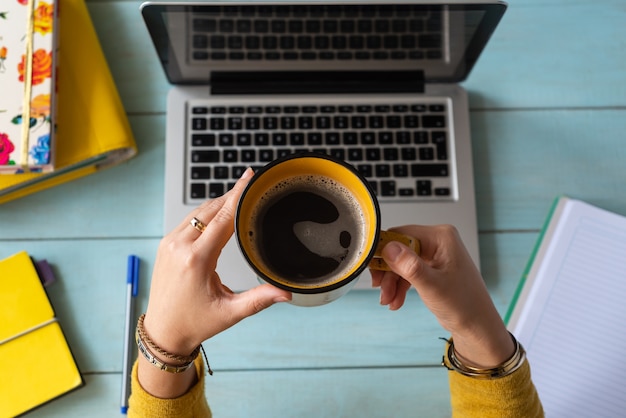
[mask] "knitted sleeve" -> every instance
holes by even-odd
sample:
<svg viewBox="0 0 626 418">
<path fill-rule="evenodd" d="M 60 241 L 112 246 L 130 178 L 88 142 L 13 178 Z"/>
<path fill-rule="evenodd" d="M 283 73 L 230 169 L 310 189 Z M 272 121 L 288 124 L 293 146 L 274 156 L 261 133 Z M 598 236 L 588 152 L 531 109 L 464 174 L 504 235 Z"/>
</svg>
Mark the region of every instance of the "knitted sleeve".
<svg viewBox="0 0 626 418">
<path fill-rule="evenodd" d="M 529 363 L 526 359 L 524 363 L 516 372 L 502 378 L 487 380 L 481 380 L 466 376 L 454 371 L 449 371 L 449 381 L 452 411 L 452 417 L 457 418 L 475 417 L 486 418 L 496 417 L 501 418 L 531 418 L 544 416 L 543 409 L 536 390 L 532 382 Z"/>
<path fill-rule="evenodd" d="M 134 364 L 131 376 L 131 394 L 129 401 L 128 418 L 135 418 L 145 417 L 156 418 L 199 418 L 211 418 L 211 412 L 206 400 L 204 390 L 204 365 L 200 355 L 195 362 L 195 366 L 198 377 L 198 382 L 185 394 L 179 398 L 171 399 L 163 399 L 154 397 L 145 391 L 141 386 L 138 380 L 137 369 L 137 362 Z"/>
</svg>

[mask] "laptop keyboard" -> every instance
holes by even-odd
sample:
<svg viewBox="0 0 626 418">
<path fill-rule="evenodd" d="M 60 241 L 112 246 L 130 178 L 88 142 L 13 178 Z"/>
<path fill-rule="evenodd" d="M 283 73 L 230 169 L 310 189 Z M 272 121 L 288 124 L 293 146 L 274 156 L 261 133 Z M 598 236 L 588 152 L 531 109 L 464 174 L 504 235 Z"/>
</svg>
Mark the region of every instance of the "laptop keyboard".
<svg viewBox="0 0 626 418">
<path fill-rule="evenodd" d="M 208 11 L 195 13 L 191 23 L 191 61 L 197 63 L 205 61 L 243 61 L 305 61 L 320 60 L 325 61 L 410 60 L 441 60 L 444 56 L 442 28 L 444 24 L 442 11 L 434 7 L 430 10 L 416 9 L 406 5 L 333 6 L 313 5 L 291 6 L 287 5 L 269 6 L 249 6 L 218 6 Z"/>
<path fill-rule="evenodd" d="M 192 101 L 188 108 L 188 149 L 186 196 L 188 203 L 197 203 L 208 198 L 218 197 L 231 188 L 247 167 L 257 170 L 277 158 L 300 152 L 316 152 L 331 155 L 352 165 L 367 179 L 381 201 L 408 200 L 453 200 L 455 194 L 450 154 L 451 150 L 448 125 L 448 106 L 445 101 L 426 103 L 396 100 L 368 105 L 347 102 L 328 104 L 317 102 L 276 105 L 241 103 L 220 104 Z"/>
</svg>

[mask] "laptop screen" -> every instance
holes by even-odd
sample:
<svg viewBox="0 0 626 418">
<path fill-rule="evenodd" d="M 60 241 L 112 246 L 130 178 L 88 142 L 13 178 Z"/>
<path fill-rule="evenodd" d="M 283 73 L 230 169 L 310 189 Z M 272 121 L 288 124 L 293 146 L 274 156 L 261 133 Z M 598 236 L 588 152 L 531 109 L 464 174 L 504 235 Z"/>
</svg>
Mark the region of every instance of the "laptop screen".
<svg viewBox="0 0 626 418">
<path fill-rule="evenodd" d="M 232 2 L 226 3 L 213 2 L 209 3 L 144 3 L 142 13 L 168 79 L 172 84 L 210 84 L 212 74 L 234 72 L 278 72 L 305 71 L 310 73 L 380 71 L 420 72 L 425 82 L 459 82 L 466 78 L 499 21 L 507 6 L 501 2 L 482 3 L 416 4 L 407 2 L 361 3 L 300 2 L 296 3 Z"/>
</svg>

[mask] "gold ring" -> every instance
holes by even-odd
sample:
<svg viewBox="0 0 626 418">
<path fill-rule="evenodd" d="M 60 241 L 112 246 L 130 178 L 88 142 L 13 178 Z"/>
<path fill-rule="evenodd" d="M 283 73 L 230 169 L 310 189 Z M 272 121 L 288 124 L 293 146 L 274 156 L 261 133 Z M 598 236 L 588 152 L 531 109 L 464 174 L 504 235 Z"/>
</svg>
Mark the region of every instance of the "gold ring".
<svg viewBox="0 0 626 418">
<path fill-rule="evenodd" d="M 197 230 L 201 233 L 206 229 L 206 224 L 205 224 L 197 218 L 195 217 L 193 217 L 190 222 L 191 225 Z"/>
</svg>

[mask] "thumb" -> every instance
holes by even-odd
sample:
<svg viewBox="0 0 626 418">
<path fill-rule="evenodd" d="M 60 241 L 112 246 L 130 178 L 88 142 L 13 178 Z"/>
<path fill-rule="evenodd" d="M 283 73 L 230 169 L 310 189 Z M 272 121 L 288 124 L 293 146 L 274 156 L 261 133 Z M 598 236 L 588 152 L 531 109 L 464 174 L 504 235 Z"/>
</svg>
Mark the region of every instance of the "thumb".
<svg viewBox="0 0 626 418">
<path fill-rule="evenodd" d="M 291 293 L 268 284 L 263 284 L 239 294 L 234 298 L 233 303 L 234 315 L 240 319 L 248 317 L 260 312 L 276 303 L 291 301 Z"/>
<path fill-rule="evenodd" d="M 408 247 L 401 243 L 394 241 L 387 244 L 383 249 L 382 254 L 383 258 L 393 272 L 397 274 L 412 284 L 416 289 L 418 283 L 423 275 L 425 266 L 420 257 Z"/>
</svg>

